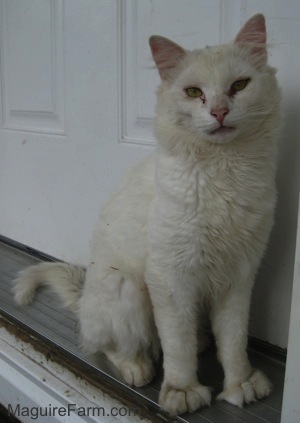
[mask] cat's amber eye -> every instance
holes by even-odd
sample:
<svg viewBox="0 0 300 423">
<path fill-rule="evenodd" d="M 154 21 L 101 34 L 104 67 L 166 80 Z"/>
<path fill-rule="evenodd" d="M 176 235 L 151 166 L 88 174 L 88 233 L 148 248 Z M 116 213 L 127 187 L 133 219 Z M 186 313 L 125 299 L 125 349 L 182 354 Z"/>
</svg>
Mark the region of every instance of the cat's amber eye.
<svg viewBox="0 0 300 423">
<path fill-rule="evenodd" d="M 244 90 L 250 81 L 250 79 L 248 78 L 246 79 L 239 80 L 235 82 L 231 85 L 231 93 L 233 93 L 233 94 L 240 91 Z"/>
<path fill-rule="evenodd" d="M 202 96 L 203 94 L 203 92 L 200 88 L 196 87 L 190 87 L 184 90 L 189 97 L 193 98 L 197 98 Z"/>
</svg>

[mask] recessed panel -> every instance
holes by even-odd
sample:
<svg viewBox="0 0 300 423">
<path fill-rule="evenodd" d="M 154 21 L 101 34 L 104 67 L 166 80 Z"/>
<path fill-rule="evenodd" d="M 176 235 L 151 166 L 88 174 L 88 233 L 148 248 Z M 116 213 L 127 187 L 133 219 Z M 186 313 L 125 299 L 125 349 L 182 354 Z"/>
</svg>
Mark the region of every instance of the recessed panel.
<svg viewBox="0 0 300 423">
<path fill-rule="evenodd" d="M 55 133 L 63 133 L 64 129 L 63 60 L 63 5 L 61 0 L 1 0 L 1 79 L 3 128 Z"/>
</svg>

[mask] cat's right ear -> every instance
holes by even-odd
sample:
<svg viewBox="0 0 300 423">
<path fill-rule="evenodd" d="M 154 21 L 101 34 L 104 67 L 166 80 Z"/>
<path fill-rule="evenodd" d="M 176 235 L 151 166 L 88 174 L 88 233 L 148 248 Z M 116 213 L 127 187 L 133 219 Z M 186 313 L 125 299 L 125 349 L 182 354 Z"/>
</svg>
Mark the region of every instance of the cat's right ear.
<svg viewBox="0 0 300 423">
<path fill-rule="evenodd" d="M 178 64 L 186 55 L 186 51 L 181 47 L 172 41 L 164 37 L 156 35 L 150 36 L 149 42 L 153 58 L 155 62 L 161 78 L 163 80 L 168 80 L 173 70 Z"/>
</svg>

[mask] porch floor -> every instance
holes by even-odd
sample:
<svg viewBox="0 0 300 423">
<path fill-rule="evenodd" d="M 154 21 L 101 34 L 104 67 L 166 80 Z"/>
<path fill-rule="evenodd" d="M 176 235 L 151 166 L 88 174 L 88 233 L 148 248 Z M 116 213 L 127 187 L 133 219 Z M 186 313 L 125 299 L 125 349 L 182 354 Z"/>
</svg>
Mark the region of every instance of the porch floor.
<svg viewBox="0 0 300 423">
<path fill-rule="evenodd" d="M 12 318 L 35 333 L 37 337 L 42 336 L 69 353 L 70 357 L 78 359 L 88 366 L 92 372 L 102 375 L 111 382 L 112 386 L 117 385 L 131 394 L 133 403 L 136 395 L 142 396 L 153 408 L 158 410 L 157 400 L 162 378 L 162 369 L 158 367 L 156 379 L 148 386 L 141 388 L 131 388 L 124 383 L 104 356 L 84 356 L 79 347 L 78 323 L 71 312 L 61 308 L 56 296 L 46 288 L 41 288 L 31 306 L 18 307 L 14 304 L 11 292 L 11 282 L 18 272 L 29 265 L 37 263 L 42 260 L 32 255 L 4 243 L 0 242 L 0 312 L 5 316 Z M 269 376 L 274 386 L 273 391 L 269 397 L 240 409 L 222 401 L 213 401 L 212 407 L 206 407 L 192 414 L 179 417 L 178 421 L 185 422 L 210 423 L 239 423 L 243 422 L 254 423 L 280 423 L 285 369 L 284 361 L 251 349 L 249 353 L 250 360 L 253 366 L 261 369 Z M 213 348 L 201 355 L 199 366 L 199 379 L 203 384 L 214 387 L 214 398 L 221 390 L 223 377 L 221 368 L 216 358 L 215 352 Z M 0 404 L 1 402 L 1 389 L 0 391 Z"/>
</svg>

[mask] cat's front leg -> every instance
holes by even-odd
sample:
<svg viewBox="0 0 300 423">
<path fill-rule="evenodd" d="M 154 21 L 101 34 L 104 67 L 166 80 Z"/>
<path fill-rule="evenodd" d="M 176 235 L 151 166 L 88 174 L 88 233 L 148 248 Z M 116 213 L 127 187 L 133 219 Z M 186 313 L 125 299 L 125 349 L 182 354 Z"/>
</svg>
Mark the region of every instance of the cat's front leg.
<svg viewBox="0 0 300 423">
<path fill-rule="evenodd" d="M 165 270 L 156 268 L 155 271 L 148 269 L 146 278 L 154 310 L 155 320 L 160 338 L 164 357 L 164 378 L 159 398 L 160 405 L 167 411 L 173 415 L 182 414 L 188 412 L 193 412 L 203 406 L 210 404 L 211 398 L 211 393 L 209 388 L 200 384 L 197 378 L 197 325 L 196 296 L 194 290 L 189 291 L 188 280 L 185 280 L 184 275 L 166 275 Z"/>
<path fill-rule="evenodd" d="M 241 408 L 244 403 L 249 403 L 266 396 L 271 392 L 272 385 L 266 376 L 260 371 L 252 369 L 248 359 L 246 348 L 247 346 L 247 335 L 251 292 L 250 288 L 243 284 L 243 287 L 233 288 L 227 292 L 226 296 L 215 301 L 211 316 L 213 330 L 216 340 L 218 351 L 218 357 L 223 367 L 225 376 L 223 390 L 216 399 L 224 400 Z"/>
</svg>

